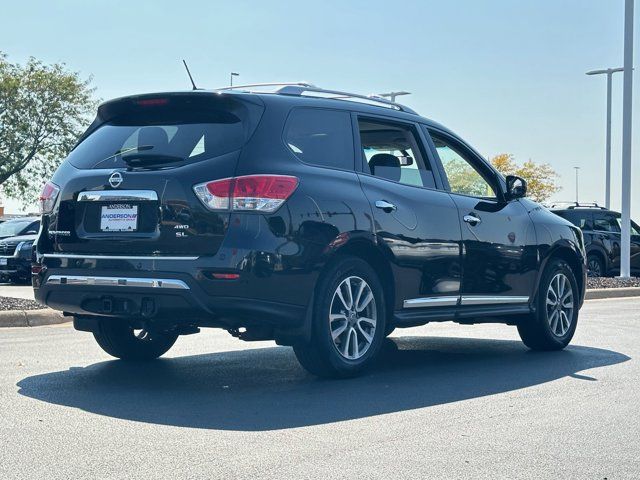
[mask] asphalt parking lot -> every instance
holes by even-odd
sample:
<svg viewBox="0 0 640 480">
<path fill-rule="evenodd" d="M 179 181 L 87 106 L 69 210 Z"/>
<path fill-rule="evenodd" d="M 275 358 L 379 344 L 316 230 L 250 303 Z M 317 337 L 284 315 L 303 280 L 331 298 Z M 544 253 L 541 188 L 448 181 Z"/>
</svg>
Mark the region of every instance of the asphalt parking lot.
<svg viewBox="0 0 640 480">
<path fill-rule="evenodd" d="M 534 353 L 525 350 L 512 326 L 437 324 L 395 332 L 377 366 L 363 378 L 339 381 L 318 380 L 299 368 L 291 350 L 269 342 L 241 343 L 220 330 L 182 338 L 165 359 L 141 366 L 110 360 L 94 343 L 90 334 L 74 332 L 70 325 L 1 329 L 0 342 L 0 478 L 92 478 L 288 478 L 533 478 L 630 479 L 639 477 L 640 425 L 640 298 L 588 301 L 582 312 L 578 332 L 571 347 L 562 352 Z"/>
</svg>

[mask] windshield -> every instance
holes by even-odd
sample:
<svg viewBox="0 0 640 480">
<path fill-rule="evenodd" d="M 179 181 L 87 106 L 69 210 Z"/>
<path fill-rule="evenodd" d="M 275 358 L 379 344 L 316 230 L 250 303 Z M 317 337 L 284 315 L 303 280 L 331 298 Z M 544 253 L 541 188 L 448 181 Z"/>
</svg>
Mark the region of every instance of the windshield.
<svg viewBox="0 0 640 480">
<path fill-rule="evenodd" d="M 0 224 L 0 237 L 17 236 L 33 222 L 31 221 L 22 221 L 24 220 L 16 221 L 11 221 L 11 220 Z"/>
</svg>

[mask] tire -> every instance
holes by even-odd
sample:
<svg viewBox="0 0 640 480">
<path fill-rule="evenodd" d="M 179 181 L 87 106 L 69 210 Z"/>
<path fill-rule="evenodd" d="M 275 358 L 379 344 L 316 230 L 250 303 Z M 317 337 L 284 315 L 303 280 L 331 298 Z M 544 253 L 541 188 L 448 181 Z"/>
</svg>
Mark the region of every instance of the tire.
<svg viewBox="0 0 640 480">
<path fill-rule="evenodd" d="M 588 269 L 589 276 L 596 277 L 601 277 L 606 276 L 605 266 L 603 261 L 600 255 L 594 253 L 590 253 L 587 257 L 587 261 Z"/>
<path fill-rule="evenodd" d="M 542 275 L 536 301 L 536 311 L 518 325 L 518 331 L 522 340 L 526 346 L 533 350 L 541 350 L 546 351 L 562 349 L 568 345 L 576 330 L 578 319 L 578 288 L 574 273 L 565 261 L 558 259 L 554 259 L 549 262 Z M 559 296 L 552 292 L 557 291 L 561 292 Z M 557 299 L 562 307 L 558 307 Z M 572 289 L 568 294 L 568 288 Z"/>
<path fill-rule="evenodd" d="M 323 377 L 343 378 L 356 376 L 370 366 L 379 352 L 385 335 L 386 308 L 382 286 L 374 270 L 365 262 L 357 257 L 345 256 L 330 265 L 318 281 L 313 309 L 311 341 L 307 343 L 294 345 L 294 352 L 301 365 L 312 374 Z"/>
<path fill-rule="evenodd" d="M 168 351 L 173 345 L 177 339 L 178 334 L 159 332 L 150 332 L 142 330 L 140 334 L 136 335 L 132 327 L 121 321 L 111 319 L 107 319 L 100 322 L 98 330 L 93 333 L 95 339 L 99 346 L 107 353 L 112 356 L 123 360 L 132 361 L 146 361 L 156 359 Z"/>
</svg>

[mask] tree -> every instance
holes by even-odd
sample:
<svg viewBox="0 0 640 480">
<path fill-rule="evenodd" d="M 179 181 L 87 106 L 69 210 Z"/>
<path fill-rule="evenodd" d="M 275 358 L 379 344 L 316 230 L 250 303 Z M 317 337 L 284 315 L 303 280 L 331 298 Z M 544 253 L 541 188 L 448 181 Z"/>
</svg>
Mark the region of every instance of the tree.
<svg viewBox="0 0 640 480">
<path fill-rule="evenodd" d="M 94 89 L 90 87 L 91 78 L 82 81 L 78 73 L 68 71 L 64 64 L 46 65 L 31 57 L 24 66 L 7 62 L 7 55 L 0 52 L 0 185 L 5 195 L 21 200 L 26 205 L 33 204 L 43 183 L 49 178 L 74 145 L 96 106 L 93 96 Z"/>
<path fill-rule="evenodd" d="M 556 183 L 558 175 L 549 164 L 538 164 L 530 160 L 526 161 L 522 165 L 518 165 L 511 154 L 501 154 L 490 159 L 493 166 L 504 175 L 516 175 L 523 178 L 527 181 L 527 195 L 538 202 L 543 202 L 547 200 L 555 193 L 562 189 Z"/>
</svg>

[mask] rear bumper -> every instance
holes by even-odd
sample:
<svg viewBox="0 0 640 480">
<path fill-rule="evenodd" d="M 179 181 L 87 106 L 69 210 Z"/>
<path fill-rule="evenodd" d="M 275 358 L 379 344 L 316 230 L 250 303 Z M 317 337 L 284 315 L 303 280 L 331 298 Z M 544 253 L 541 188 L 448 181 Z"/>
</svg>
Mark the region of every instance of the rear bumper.
<svg viewBox="0 0 640 480">
<path fill-rule="evenodd" d="M 247 264 L 244 269 L 234 270 L 240 276 L 236 279 L 213 279 L 211 272 L 231 270 L 217 265 L 213 258 L 169 257 L 137 257 L 133 256 L 87 257 L 68 255 L 45 255 L 40 261 L 41 271 L 32 276 L 36 300 L 48 307 L 78 316 L 125 318 L 131 321 L 155 322 L 171 325 L 188 325 L 230 328 L 257 326 L 269 326 L 277 330 L 291 330 L 300 327 L 304 321 L 306 310 L 305 296 L 299 294 L 295 302 L 295 289 L 290 285 L 307 283 L 293 273 L 263 276 L 264 271 Z"/>
</svg>

